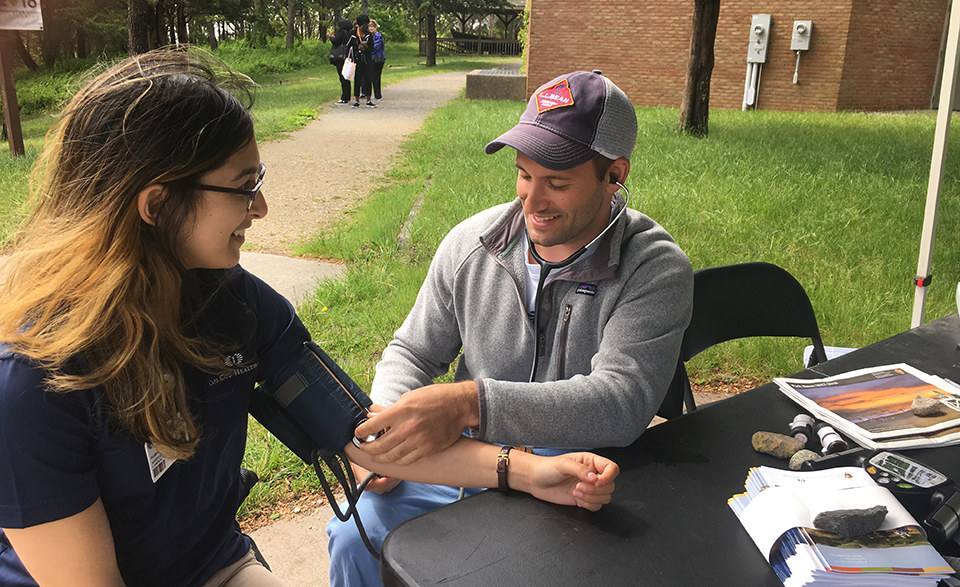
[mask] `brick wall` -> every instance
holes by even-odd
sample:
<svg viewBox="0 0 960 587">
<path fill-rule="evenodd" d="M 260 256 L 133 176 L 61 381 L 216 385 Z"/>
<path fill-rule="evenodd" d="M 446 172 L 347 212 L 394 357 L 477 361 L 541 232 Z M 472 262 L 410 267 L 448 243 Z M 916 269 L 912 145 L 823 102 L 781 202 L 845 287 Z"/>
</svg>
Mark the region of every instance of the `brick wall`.
<svg viewBox="0 0 960 587">
<path fill-rule="evenodd" d="M 758 103 L 760 109 L 833 111 L 850 109 L 879 110 L 929 108 L 948 0 L 722 0 L 717 31 L 714 69 L 711 84 L 711 108 L 740 109 L 743 99 L 749 26 L 753 14 L 771 14 L 773 19 L 767 56 L 761 75 Z M 527 94 L 555 76 L 576 69 L 600 69 L 623 89 L 636 105 L 680 106 L 689 45 L 693 0 L 678 3 L 652 0 L 614 0 L 603 5 L 603 18 L 594 17 L 581 0 L 531 0 Z M 797 55 L 790 47 L 794 19 L 813 20 L 811 50 L 801 53 L 797 85 L 792 83 Z"/>
<path fill-rule="evenodd" d="M 946 15 L 946 3 L 942 0 L 887 0 L 880 2 L 857 0 L 853 4 L 848 45 L 838 102 L 841 109 L 876 110 L 929 109 L 937 74 L 937 63 Z M 870 70 L 874 75 L 855 75 L 862 70 Z"/>
</svg>

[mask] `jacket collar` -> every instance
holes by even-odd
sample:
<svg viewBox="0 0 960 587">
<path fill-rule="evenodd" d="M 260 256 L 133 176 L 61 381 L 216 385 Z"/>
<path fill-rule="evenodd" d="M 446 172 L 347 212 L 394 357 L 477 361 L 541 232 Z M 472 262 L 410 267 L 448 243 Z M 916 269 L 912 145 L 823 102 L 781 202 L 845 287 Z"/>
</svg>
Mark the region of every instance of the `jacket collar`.
<svg viewBox="0 0 960 587">
<path fill-rule="evenodd" d="M 615 276 L 620 258 L 620 244 L 623 240 L 627 218 L 625 214 L 616 221 L 616 225 L 600 240 L 598 248 L 591 256 L 577 261 L 569 266 L 550 275 L 548 282 L 558 279 L 573 281 L 597 281 Z M 521 201 L 517 197 L 479 238 L 481 242 L 490 255 L 502 264 L 511 266 L 515 270 L 522 262 L 523 248 L 521 239 L 525 237 L 524 219 Z M 614 196 L 614 214 L 618 213 L 626 204 L 618 191 Z"/>
</svg>

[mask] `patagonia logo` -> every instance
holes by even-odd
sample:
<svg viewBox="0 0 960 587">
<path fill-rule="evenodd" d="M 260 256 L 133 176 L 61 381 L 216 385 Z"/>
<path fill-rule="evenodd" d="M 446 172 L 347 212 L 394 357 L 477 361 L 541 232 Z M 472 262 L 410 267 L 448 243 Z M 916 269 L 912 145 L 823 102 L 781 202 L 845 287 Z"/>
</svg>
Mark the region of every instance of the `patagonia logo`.
<svg viewBox="0 0 960 587">
<path fill-rule="evenodd" d="M 592 296 L 596 295 L 596 286 L 591 284 L 579 284 L 576 290 L 576 294 L 580 294 Z"/>
</svg>

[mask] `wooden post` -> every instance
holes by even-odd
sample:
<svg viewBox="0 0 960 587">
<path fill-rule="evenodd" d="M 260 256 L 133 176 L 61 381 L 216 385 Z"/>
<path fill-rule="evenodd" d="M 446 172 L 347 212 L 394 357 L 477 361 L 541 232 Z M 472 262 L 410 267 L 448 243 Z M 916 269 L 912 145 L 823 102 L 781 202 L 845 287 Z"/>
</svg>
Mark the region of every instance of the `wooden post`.
<svg viewBox="0 0 960 587">
<path fill-rule="evenodd" d="M 0 89 L 4 118 L 4 124 L 7 134 L 11 156 L 15 157 L 24 155 L 25 151 L 22 133 L 21 124 L 13 76 L 13 54 L 14 50 L 12 32 L 7 30 L 0 30 Z"/>
</svg>

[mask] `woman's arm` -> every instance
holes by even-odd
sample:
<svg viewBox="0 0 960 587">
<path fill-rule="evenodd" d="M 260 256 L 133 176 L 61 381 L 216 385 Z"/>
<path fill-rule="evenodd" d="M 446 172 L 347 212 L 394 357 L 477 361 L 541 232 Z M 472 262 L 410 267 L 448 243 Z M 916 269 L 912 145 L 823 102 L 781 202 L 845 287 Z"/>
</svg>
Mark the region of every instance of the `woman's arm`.
<svg viewBox="0 0 960 587">
<path fill-rule="evenodd" d="M 3 529 L 6 535 L 23 564 L 40 587 L 124 587 L 117 564 L 113 539 L 108 520 L 99 498 L 93 505 L 78 514 L 59 520 L 22 529 Z"/>
<path fill-rule="evenodd" d="M 619 473 L 619 467 L 612 461 L 591 453 L 572 453 L 555 457 L 543 457 L 520 451 L 512 451 L 509 456 L 507 483 L 510 488 L 529 493 L 539 499 L 563 505 L 575 505 L 594 511 L 609 502 L 615 486 L 613 481 Z M 351 444 L 347 446 L 345 451 L 349 459 L 364 468 L 385 475 L 419 482 L 454 486 L 494 488 L 498 486 L 497 464 L 500 447 L 463 437 L 446 450 L 423 458 L 410 465 L 398 465 L 391 463 L 378 463 L 369 455 Z"/>
</svg>

